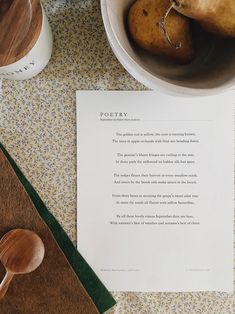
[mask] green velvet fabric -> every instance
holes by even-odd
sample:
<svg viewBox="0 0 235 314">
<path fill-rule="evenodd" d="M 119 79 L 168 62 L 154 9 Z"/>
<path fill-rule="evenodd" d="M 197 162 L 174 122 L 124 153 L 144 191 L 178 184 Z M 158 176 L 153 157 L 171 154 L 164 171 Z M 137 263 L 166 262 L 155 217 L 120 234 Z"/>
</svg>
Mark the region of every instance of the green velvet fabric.
<svg viewBox="0 0 235 314">
<path fill-rule="evenodd" d="M 67 258 L 71 266 L 81 282 L 93 301 L 100 313 L 103 313 L 113 306 L 116 303 L 114 299 L 87 263 L 74 246 L 70 239 L 66 233 L 55 218 L 50 212 L 41 199 L 35 190 L 26 178 L 9 154 L 2 144 L 0 142 L 0 148 L 3 152 L 10 163 L 15 172 L 25 189 L 35 206 L 39 214 L 44 221 L 48 226 L 53 234 L 55 239 Z"/>
</svg>

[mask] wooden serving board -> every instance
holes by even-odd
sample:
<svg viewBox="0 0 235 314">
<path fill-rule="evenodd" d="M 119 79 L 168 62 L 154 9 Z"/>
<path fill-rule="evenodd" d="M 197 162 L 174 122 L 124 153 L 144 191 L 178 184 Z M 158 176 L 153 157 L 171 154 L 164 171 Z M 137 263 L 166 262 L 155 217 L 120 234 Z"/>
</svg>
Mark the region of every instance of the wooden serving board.
<svg viewBox="0 0 235 314">
<path fill-rule="evenodd" d="M 45 244 L 45 257 L 43 262 L 39 268 L 31 274 L 15 276 L 6 296 L 0 303 L 0 314 L 6 314 L 12 313 L 17 314 L 35 313 L 34 314 L 56 313 L 65 314 L 93 314 L 102 313 L 115 304 L 115 301 L 90 268 L 75 248 L 64 231 L 52 215 L 47 209 L 38 195 L 16 165 L 2 145 L 0 143 L 0 238 L 11 229 L 20 228 L 30 229 L 39 235 Z M 0 279 L 3 278 L 5 271 L 1 264 L 0 267 Z"/>
</svg>

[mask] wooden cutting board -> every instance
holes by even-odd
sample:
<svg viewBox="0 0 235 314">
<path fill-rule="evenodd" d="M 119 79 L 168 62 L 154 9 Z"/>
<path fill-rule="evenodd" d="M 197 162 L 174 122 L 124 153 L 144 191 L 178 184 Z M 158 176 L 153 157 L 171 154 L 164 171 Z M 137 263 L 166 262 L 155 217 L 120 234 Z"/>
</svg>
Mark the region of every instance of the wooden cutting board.
<svg viewBox="0 0 235 314">
<path fill-rule="evenodd" d="M 77 251 L 61 227 L 45 206 L 40 198 L 24 176 L 0 143 L 0 238 L 11 229 L 20 228 L 30 229 L 39 235 L 45 244 L 45 257 L 43 262 L 39 268 L 34 272 L 30 274 L 16 276 L 13 280 L 6 296 L 0 303 L 0 314 L 6 314 L 12 313 L 17 314 L 35 313 L 34 314 L 56 313 L 65 314 L 93 314 L 102 313 L 115 304 L 115 301 L 93 272 L 88 265 Z M 4 268 L 0 264 L 0 280 L 4 275 Z"/>
</svg>

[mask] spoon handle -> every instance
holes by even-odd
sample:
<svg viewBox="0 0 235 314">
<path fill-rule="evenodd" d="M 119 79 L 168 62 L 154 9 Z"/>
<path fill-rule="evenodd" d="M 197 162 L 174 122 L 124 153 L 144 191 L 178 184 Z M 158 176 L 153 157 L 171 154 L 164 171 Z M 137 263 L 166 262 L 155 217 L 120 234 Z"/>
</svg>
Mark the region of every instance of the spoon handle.
<svg viewBox="0 0 235 314">
<path fill-rule="evenodd" d="M 7 271 L 5 276 L 0 285 L 0 300 L 3 299 L 8 289 L 10 283 L 14 275 L 13 273 Z"/>
</svg>

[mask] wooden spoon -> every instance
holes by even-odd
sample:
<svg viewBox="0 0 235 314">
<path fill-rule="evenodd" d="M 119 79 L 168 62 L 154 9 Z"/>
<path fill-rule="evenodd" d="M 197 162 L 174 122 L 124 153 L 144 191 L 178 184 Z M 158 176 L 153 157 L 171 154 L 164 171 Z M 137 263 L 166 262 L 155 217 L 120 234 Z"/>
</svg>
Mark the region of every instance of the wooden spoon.
<svg viewBox="0 0 235 314">
<path fill-rule="evenodd" d="M 40 237 L 32 231 L 23 229 L 16 229 L 6 233 L 0 241 L 0 260 L 5 268 L 6 270 L 6 274 L 0 286 L 0 301 L 4 297 L 8 289 L 10 283 L 14 275 L 19 274 L 24 274 L 29 273 L 35 270 L 42 262 L 44 257 L 45 251 L 44 245 Z"/>
</svg>

